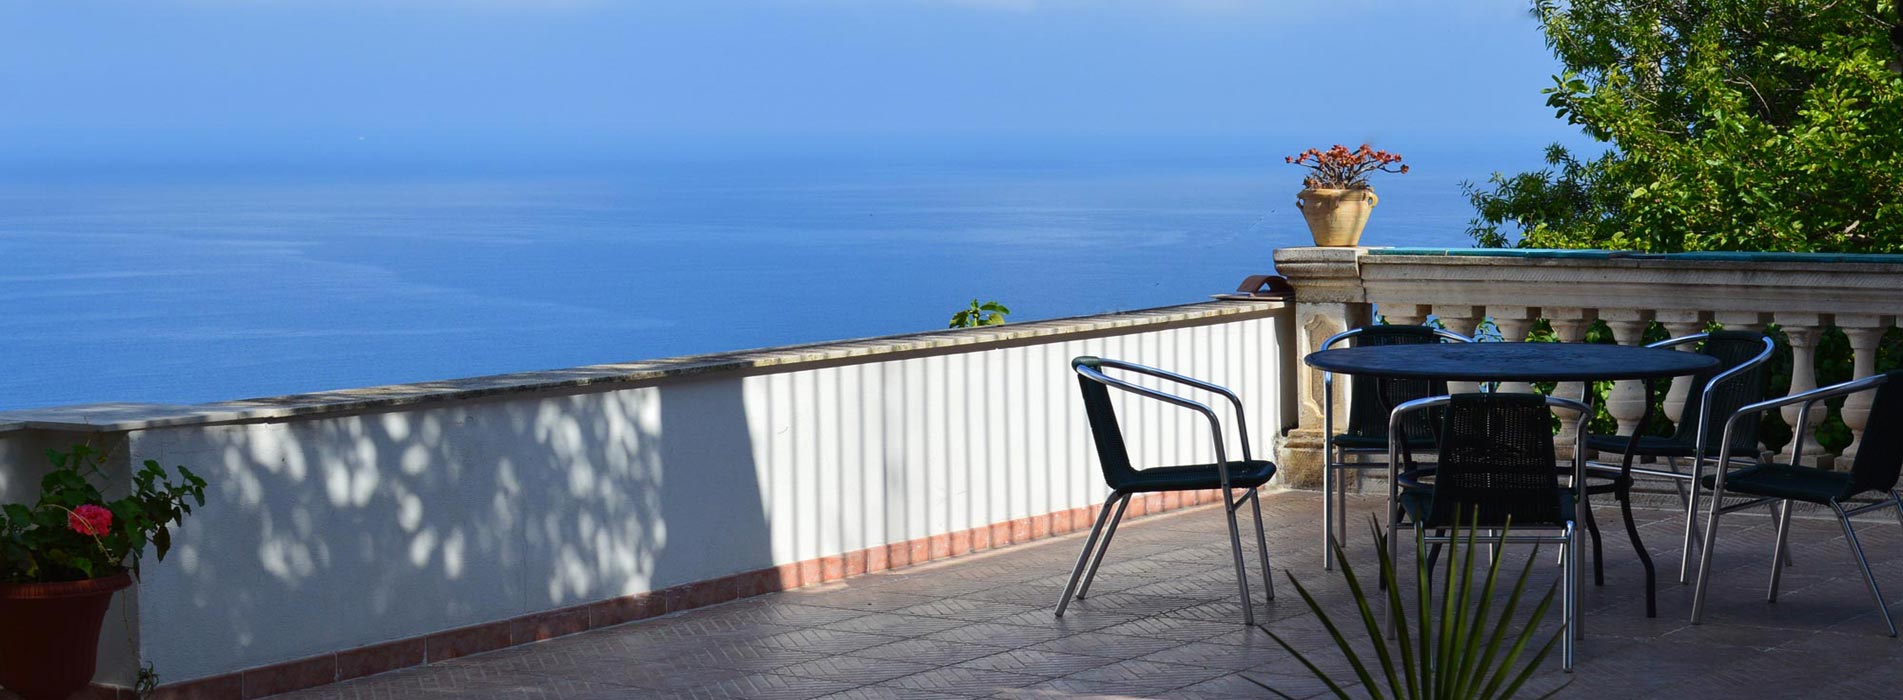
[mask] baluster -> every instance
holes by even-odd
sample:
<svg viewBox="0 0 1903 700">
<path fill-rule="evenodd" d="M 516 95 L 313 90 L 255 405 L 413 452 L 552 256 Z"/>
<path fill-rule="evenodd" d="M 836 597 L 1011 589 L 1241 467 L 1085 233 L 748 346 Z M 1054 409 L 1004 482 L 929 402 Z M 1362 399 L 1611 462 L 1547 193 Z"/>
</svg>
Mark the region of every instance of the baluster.
<svg viewBox="0 0 1903 700">
<path fill-rule="evenodd" d="M 1581 342 L 1593 316 L 1591 310 L 1574 307 L 1549 307 L 1542 309 L 1558 341 L 1563 342 Z M 1578 438 L 1576 424 L 1569 420 L 1560 420 L 1560 431 L 1556 437 L 1556 446 L 1569 450 Z M 1554 396 L 1582 401 L 1586 394 L 1585 384 L 1581 382 L 1564 382 L 1555 387 Z"/>
<path fill-rule="evenodd" d="M 1608 411 L 1617 422 L 1619 435 L 1631 435 L 1630 431 L 1642 429 L 1638 424 L 1651 397 L 1645 395 L 1644 382 L 1629 380 L 1616 382 L 1607 400 Z M 1607 323 L 1619 344 L 1634 346 L 1643 344 L 1643 335 L 1650 322 L 1643 310 L 1635 309 L 1602 309 L 1598 317 Z"/>
<path fill-rule="evenodd" d="M 1816 340 L 1821 331 L 1821 318 L 1819 314 L 1779 312 L 1774 317 L 1785 333 L 1792 350 L 1792 369 L 1789 394 L 1796 394 L 1816 388 L 1814 348 Z M 1827 407 L 1822 401 L 1810 410 L 1806 426 L 1796 425 L 1800 409 L 1797 405 L 1784 406 L 1780 411 L 1786 423 L 1792 426 L 1793 436 L 1780 453 L 1777 461 L 1814 466 L 1828 466 L 1830 461 L 1816 444 L 1814 432 L 1827 415 Z M 1793 459 L 1800 435 L 1804 446 L 1804 453 L 1800 459 Z"/>
<path fill-rule="evenodd" d="M 1655 318 L 1667 331 L 1672 338 L 1682 337 L 1703 331 L 1706 325 L 1698 310 L 1658 310 Z M 1675 423 L 1682 415 L 1693 385 L 1696 379 L 1688 376 L 1675 377 L 1664 401 L 1663 416 Z M 1680 351 L 1693 352 L 1698 349 L 1696 344 L 1682 344 L 1674 347 Z"/>
<path fill-rule="evenodd" d="M 1525 340 L 1538 313 L 1536 309 L 1523 306 L 1489 306 L 1487 310 L 1501 335 L 1503 342 L 1521 342 Z M 1528 393 L 1532 391 L 1531 384 L 1524 382 L 1501 382 L 1497 390 L 1504 393 Z"/>
<path fill-rule="evenodd" d="M 1386 323 L 1396 325 L 1418 325 L 1423 323 L 1429 314 L 1429 306 L 1412 304 L 1379 304 L 1376 310 Z"/>
<path fill-rule="evenodd" d="M 1886 330 L 1883 318 L 1875 315 L 1836 315 L 1835 322 L 1845 333 L 1853 352 L 1853 379 L 1870 376 L 1876 373 L 1875 365 L 1878 346 Z M 1874 392 L 1865 391 L 1847 396 L 1841 410 L 1841 417 L 1852 434 L 1852 442 L 1841 454 L 1840 463 L 1846 467 L 1854 461 L 1869 418 Z"/>
<path fill-rule="evenodd" d="M 1480 321 L 1485 315 L 1484 307 L 1465 305 L 1435 305 L 1433 309 L 1435 314 L 1447 329 L 1465 336 L 1473 337 Z M 1469 393 L 1478 391 L 1478 384 L 1471 382 L 1448 382 L 1449 391 L 1453 393 Z"/>
</svg>

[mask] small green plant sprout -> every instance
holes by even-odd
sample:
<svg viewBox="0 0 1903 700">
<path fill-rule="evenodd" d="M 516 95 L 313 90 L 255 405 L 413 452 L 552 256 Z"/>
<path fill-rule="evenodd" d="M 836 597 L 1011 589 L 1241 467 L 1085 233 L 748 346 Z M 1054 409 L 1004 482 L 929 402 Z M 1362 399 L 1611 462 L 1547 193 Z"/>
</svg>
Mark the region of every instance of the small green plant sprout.
<svg viewBox="0 0 1903 700">
<path fill-rule="evenodd" d="M 1369 660 L 1355 650 L 1369 646 L 1354 642 L 1292 574 L 1287 578 L 1327 631 L 1355 675 L 1351 678 L 1335 679 L 1272 630 L 1257 625 L 1327 687 L 1334 698 L 1370 697 L 1379 700 L 1502 700 L 1515 697 L 1568 631 L 1563 624 L 1524 664 L 1520 663 L 1542 620 L 1554 602 L 1557 583 L 1550 585 L 1523 625 L 1516 631 L 1515 613 L 1524 598 L 1534 562 L 1541 560 L 1537 547 L 1528 557 L 1501 610 L 1495 615 L 1496 585 L 1503 567 L 1498 546 L 1482 571 L 1474 570 L 1477 518 L 1462 538 L 1459 527 L 1449 544 L 1440 601 L 1434 601 L 1426 546 L 1416 546 L 1417 580 L 1412 624 L 1404 608 L 1394 564 L 1388 554 L 1387 535 L 1377 523 L 1373 525 L 1385 593 L 1363 589 L 1341 544 L 1333 545 L 1375 657 Z M 1387 638 L 1376 605 L 1384 603 L 1396 624 L 1394 639 Z M 1357 696 L 1348 694 L 1342 682 L 1362 684 Z M 1291 697 L 1265 684 L 1255 682 L 1279 698 Z M 1540 696 L 1546 699 L 1564 688 L 1564 684 Z M 1482 545 L 1495 538 L 1482 537 Z"/>
<path fill-rule="evenodd" d="M 1008 308 L 995 300 L 981 303 L 974 297 L 968 309 L 960 310 L 951 317 L 948 328 L 967 328 L 1002 325 L 1006 323 L 1006 316 L 1011 312 Z"/>
</svg>

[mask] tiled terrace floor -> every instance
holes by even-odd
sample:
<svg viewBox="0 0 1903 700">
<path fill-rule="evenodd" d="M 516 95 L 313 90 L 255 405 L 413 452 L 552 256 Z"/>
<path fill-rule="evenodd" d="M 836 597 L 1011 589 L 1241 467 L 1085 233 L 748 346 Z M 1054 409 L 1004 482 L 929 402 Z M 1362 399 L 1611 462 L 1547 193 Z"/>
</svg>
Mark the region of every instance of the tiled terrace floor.
<svg viewBox="0 0 1903 700">
<path fill-rule="evenodd" d="M 1261 680 L 1299 698 L 1324 690 L 1262 632 L 1242 627 L 1219 507 L 1126 522 L 1089 597 L 1059 621 L 1050 613 L 1081 544 L 1080 535 L 802 590 L 766 596 L 288 695 L 281 700 L 364 698 L 918 698 L 1222 698 L 1271 697 L 1247 679 Z M 1586 591 L 1586 631 L 1577 672 L 1560 698 L 1752 698 L 1825 696 L 1896 697 L 1903 692 L 1903 642 L 1886 637 L 1833 520 L 1800 519 L 1791 535 L 1796 566 L 1787 570 L 1780 603 L 1762 600 L 1771 531 L 1761 515 L 1728 516 L 1705 625 L 1689 626 L 1690 587 L 1676 584 L 1678 522 L 1668 510 L 1641 510 L 1642 528 L 1661 571 L 1659 618 L 1643 618 L 1641 573 L 1612 508 L 1601 506 L 1599 521 L 1606 526 L 1607 584 Z M 1296 491 L 1265 497 L 1272 558 L 1314 590 L 1335 615 L 1349 615 L 1350 598 L 1337 575 L 1321 571 L 1316 540 L 1317 494 Z M 1890 516 L 1872 514 L 1860 532 L 1898 615 L 1903 609 L 1903 531 Z M 1318 624 L 1283 579 L 1276 599 L 1256 608 L 1260 622 L 1326 658 L 1335 659 Z M 1564 682 L 1556 656 L 1530 686 L 1537 694 Z M 1360 534 L 1353 540 L 1358 560 L 1372 570 L 1372 545 Z M 1558 567 L 1540 566 L 1541 576 L 1554 576 Z"/>
</svg>

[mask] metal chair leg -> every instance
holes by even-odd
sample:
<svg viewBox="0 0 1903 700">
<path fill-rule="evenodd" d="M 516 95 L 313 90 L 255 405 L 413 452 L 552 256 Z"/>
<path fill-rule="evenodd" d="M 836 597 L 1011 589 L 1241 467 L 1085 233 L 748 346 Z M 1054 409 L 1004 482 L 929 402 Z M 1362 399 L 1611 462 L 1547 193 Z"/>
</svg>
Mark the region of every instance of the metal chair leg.
<svg viewBox="0 0 1903 700">
<path fill-rule="evenodd" d="M 1574 582 L 1575 594 L 1575 603 L 1574 618 L 1571 624 L 1577 639 L 1584 639 L 1585 633 L 1583 610 L 1583 599 L 1585 587 L 1585 569 L 1575 564 L 1570 570 L 1562 573 L 1570 574 Z M 1572 535 L 1571 540 L 1567 545 L 1573 553 L 1573 562 L 1580 561 L 1579 555 L 1584 550 L 1578 536 L 1578 529 L 1576 523 L 1572 526 Z"/>
<path fill-rule="evenodd" d="M 1589 501 L 1590 496 L 1582 489 L 1578 507 L 1583 516 L 1583 520 L 1590 535 L 1592 543 L 1592 563 L 1595 585 L 1604 586 L 1603 552 L 1600 532 Z"/>
<path fill-rule="evenodd" d="M 1777 525 L 1772 569 L 1767 594 L 1767 602 L 1776 603 L 1786 550 L 1791 516 L 1792 500 L 1784 499 L 1775 510 L 1782 512 L 1782 516 L 1779 520 Z"/>
<path fill-rule="evenodd" d="M 1700 497 L 1702 459 L 1693 459 L 1692 474 L 1688 489 L 1689 493 L 1684 520 L 1685 524 L 1681 555 L 1681 565 L 1678 582 L 1682 585 L 1689 583 L 1693 544 L 1696 539 L 1702 549 L 1705 545 L 1704 541 L 1698 538 L 1698 522 L 1697 513 Z M 1717 467 L 1723 469 L 1723 465 Z"/>
<path fill-rule="evenodd" d="M 1106 500 L 1094 525 L 1055 612 L 1055 617 L 1062 617 L 1075 591 L 1084 570 L 1093 556 L 1098 540 L 1099 534 L 1110 515 L 1113 502 L 1121 502 L 1120 494 L 1112 493 Z"/>
<path fill-rule="evenodd" d="M 1265 588 L 1265 600 L 1273 600 L 1275 596 L 1275 587 L 1270 567 L 1268 551 L 1259 500 L 1259 490 L 1251 489 L 1249 497 L 1252 503 L 1260 561 Z"/>
<path fill-rule="evenodd" d="M 1829 504 L 1838 517 L 1853 554 L 1888 630 L 1889 637 L 1898 637 L 1898 631 L 1892 618 L 1852 526 L 1848 513 L 1833 499 Z"/>
<path fill-rule="evenodd" d="M 1705 525 L 1705 533 L 1702 539 L 1700 562 L 1694 593 L 1691 620 L 1691 624 L 1701 624 L 1702 614 L 1708 588 L 1720 517 L 1722 513 L 1723 492 L 1716 490 L 1710 495 L 1713 506 Z"/>
<path fill-rule="evenodd" d="M 1248 588 L 1246 570 L 1236 515 L 1238 504 L 1232 489 L 1224 487 L 1225 506 L 1239 591 L 1244 615 L 1244 626 L 1254 625 L 1252 605 Z"/>
<path fill-rule="evenodd" d="M 1333 497 L 1334 483 L 1336 479 L 1334 461 L 1335 457 L 1334 448 L 1325 446 L 1323 452 L 1323 468 L 1321 488 L 1322 494 L 1322 518 L 1323 532 L 1322 543 L 1324 570 L 1333 571 L 1335 567 L 1334 544 L 1336 540 Z"/>
<path fill-rule="evenodd" d="M 1578 619 L 1578 577 L 1574 575 L 1577 568 L 1577 553 L 1570 523 L 1565 532 L 1565 546 L 1569 555 L 1562 571 L 1563 623 L 1565 630 L 1565 637 L 1562 641 L 1562 667 L 1565 672 L 1571 673 L 1574 665 L 1574 643 L 1579 631 L 1575 626 Z"/>
<path fill-rule="evenodd" d="M 1399 566 L 1398 553 L 1399 549 L 1398 536 L 1399 522 L 1397 514 L 1398 506 L 1391 503 L 1389 521 L 1386 528 L 1387 535 L 1388 559 L 1391 565 L 1395 567 L 1397 574 L 1395 578 L 1399 579 L 1398 570 Z M 1393 606 L 1384 604 L 1379 606 L 1382 610 L 1386 638 L 1391 639 L 1395 638 L 1396 634 Z M 1421 531 L 1418 522 L 1414 528 L 1416 546 L 1420 545 L 1421 541 L 1420 537 Z M 1382 576 L 1383 588 L 1387 577 Z"/>
<path fill-rule="evenodd" d="M 1774 528 L 1783 528 L 1783 522 L 1790 511 L 1788 507 L 1781 509 L 1772 507 L 1770 514 Z M 1777 561 L 1784 566 L 1792 566 L 1790 551 L 1787 547 Z"/>
<path fill-rule="evenodd" d="M 1903 526 L 1903 491 L 1895 490 L 1891 490 L 1890 495 L 1897 508 L 1899 524 Z"/>
<path fill-rule="evenodd" d="M 1346 477 L 1352 472 L 1357 484 L 1361 483 L 1362 471 L 1358 468 L 1338 473 L 1336 482 L 1335 505 L 1334 509 L 1335 515 L 1334 526 L 1337 540 L 1346 549 L 1346 540 L 1348 533 L 1347 502 L 1348 504 Z"/>
<path fill-rule="evenodd" d="M 1104 533 L 1102 543 L 1098 547 L 1094 556 L 1074 597 L 1079 600 L 1084 599 L 1104 557 L 1110 547 L 1118 526 L 1133 495 L 1125 494 L 1119 503 Z"/>
</svg>

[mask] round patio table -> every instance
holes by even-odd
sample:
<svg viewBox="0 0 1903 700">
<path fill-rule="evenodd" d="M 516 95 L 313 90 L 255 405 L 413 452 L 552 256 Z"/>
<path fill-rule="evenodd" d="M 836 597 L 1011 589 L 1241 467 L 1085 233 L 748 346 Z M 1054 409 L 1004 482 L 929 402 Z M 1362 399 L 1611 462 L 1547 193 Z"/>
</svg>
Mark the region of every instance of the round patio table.
<svg viewBox="0 0 1903 700">
<path fill-rule="evenodd" d="M 1670 349 L 1581 343 L 1486 342 L 1373 346 L 1331 349 L 1308 354 L 1303 361 L 1311 367 L 1336 373 L 1379 378 L 1479 382 L 1561 382 L 1617 380 L 1645 380 L 1645 396 L 1652 397 L 1655 380 L 1704 373 L 1720 365 L 1716 357 Z M 1654 565 L 1636 529 L 1629 500 L 1620 499 L 1628 534 L 1645 570 L 1648 617 L 1656 617 L 1656 586 Z M 1641 430 L 1634 430 L 1626 448 L 1621 478 L 1629 479 L 1631 464 Z M 1596 545 L 1599 537 L 1582 490 L 1582 502 Z M 1648 425 L 1654 412 L 1650 399 L 1637 425 Z"/>
</svg>

